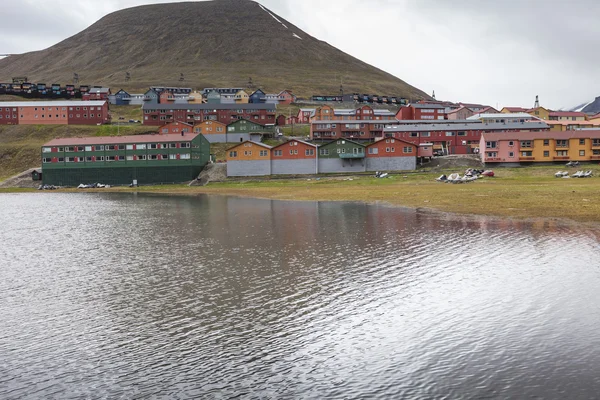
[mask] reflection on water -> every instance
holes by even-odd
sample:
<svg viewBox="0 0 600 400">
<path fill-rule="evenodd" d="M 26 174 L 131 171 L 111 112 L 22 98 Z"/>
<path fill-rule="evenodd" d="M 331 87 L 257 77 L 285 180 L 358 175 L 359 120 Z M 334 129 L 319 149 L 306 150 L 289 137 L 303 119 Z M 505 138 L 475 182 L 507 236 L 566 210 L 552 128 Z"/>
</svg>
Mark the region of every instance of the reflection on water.
<svg viewBox="0 0 600 400">
<path fill-rule="evenodd" d="M 437 216 L 423 212 L 351 203 L 298 203 L 205 196 L 189 198 L 107 194 L 93 194 L 0 195 L 0 327 L 0 398 L 9 398 L 445 398 L 595 398 L 600 388 L 600 336 L 598 231 L 564 227 L 552 221 L 520 222 L 473 217 Z"/>
</svg>

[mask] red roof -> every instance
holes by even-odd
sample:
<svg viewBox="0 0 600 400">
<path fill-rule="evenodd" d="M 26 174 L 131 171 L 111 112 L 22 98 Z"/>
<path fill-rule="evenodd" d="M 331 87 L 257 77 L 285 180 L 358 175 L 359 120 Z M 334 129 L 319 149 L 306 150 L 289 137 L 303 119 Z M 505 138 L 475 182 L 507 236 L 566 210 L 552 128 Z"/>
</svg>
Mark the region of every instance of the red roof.
<svg viewBox="0 0 600 400">
<path fill-rule="evenodd" d="M 529 111 L 528 109 L 520 107 L 504 107 L 504 108 L 512 113 L 519 112 L 525 112 Z"/>
<path fill-rule="evenodd" d="M 600 130 L 587 130 L 583 131 L 570 131 L 554 132 L 550 131 L 536 132 L 524 132 L 520 131 L 514 132 L 503 132 L 483 133 L 482 138 L 487 141 L 516 140 L 555 139 L 559 140 L 578 139 L 600 139 Z"/>
<path fill-rule="evenodd" d="M 193 141 L 199 134 L 187 133 L 189 134 L 179 135 L 167 134 L 163 135 L 159 134 L 144 135 L 126 136 L 91 137 L 75 138 L 57 138 L 43 145 L 45 147 L 89 145 L 123 144 L 152 143 L 180 142 L 185 141 Z"/>
<path fill-rule="evenodd" d="M 290 142 L 296 142 L 300 143 L 313 147 L 317 148 L 318 146 L 314 144 L 306 142 L 301 140 L 295 139 L 291 139 L 291 140 L 284 142 L 283 143 L 273 147 L 273 149 L 286 145 Z"/>
</svg>

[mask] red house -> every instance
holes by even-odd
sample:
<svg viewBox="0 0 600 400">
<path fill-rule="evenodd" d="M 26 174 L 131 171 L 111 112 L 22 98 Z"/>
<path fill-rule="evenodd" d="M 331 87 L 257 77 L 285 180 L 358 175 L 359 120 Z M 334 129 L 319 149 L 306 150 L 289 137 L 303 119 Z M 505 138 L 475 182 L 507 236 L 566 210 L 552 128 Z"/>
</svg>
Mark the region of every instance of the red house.
<svg viewBox="0 0 600 400">
<path fill-rule="evenodd" d="M 397 120 L 442 120 L 446 119 L 446 110 L 445 106 L 437 104 L 425 104 L 415 103 L 401 108 L 396 115 Z"/>
<path fill-rule="evenodd" d="M 285 90 L 281 92 L 280 92 L 278 96 L 279 100 L 279 104 L 286 105 L 288 105 L 296 102 L 296 96 L 289 90 Z"/>
<path fill-rule="evenodd" d="M 82 100 L 87 101 L 100 100 L 104 100 L 108 101 L 109 100 L 109 96 L 112 94 L 110 88 L 102 87 L 103 88 L 93 87 L 95 88 L 90 88 L 88 92 L 84 93 L 82 96 Z"/>
<path fill-rule="evenodd" d="M 185 123 L 176 121 L 163 126 L 159 128 L 159 134 L 185 134 L 192 133 L 194 126 L 190 124 Z"/>
</svg>

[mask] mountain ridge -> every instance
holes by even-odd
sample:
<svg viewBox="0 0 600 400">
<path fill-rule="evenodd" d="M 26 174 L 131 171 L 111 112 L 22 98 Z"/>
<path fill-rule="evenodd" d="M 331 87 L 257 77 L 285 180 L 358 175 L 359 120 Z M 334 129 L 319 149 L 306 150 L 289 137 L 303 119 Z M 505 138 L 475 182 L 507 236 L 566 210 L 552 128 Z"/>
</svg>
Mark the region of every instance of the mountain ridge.
<svg viewBox="0 0 600 400">
<path fill-rule="evenodd" d="M 152 85 L 203 87 L 245 87 L 250 77 L 256 86 L 268 91 L 291 89 L 297 94 L 305 96 L 316 94 L 338 94 L 342 81 L 346 93 L 356 92 L 373 94 L 402 96 L 411 100 L 428 99 L 428 95 L 391 74 L 359 60 L 312 36 L 260 4 L 250 0 L 215 0 L 204 2 L 188 2 L 144 5 L 121 10 L 107 15 L 84 30 L 46 49 L 0 59 L 0 81 L 9 81 L 14 76 L 28 76 L 30 81 L 43 81 L 47 83 L 71 83 L 74 72 L 80 75 L 80 83 L 104 85 L 141 90 Z M 131 80 L 125 80 L 126 72 L 130 72 Z M 185 80 L 179 81 L 182 73 Z"/>
</svg>

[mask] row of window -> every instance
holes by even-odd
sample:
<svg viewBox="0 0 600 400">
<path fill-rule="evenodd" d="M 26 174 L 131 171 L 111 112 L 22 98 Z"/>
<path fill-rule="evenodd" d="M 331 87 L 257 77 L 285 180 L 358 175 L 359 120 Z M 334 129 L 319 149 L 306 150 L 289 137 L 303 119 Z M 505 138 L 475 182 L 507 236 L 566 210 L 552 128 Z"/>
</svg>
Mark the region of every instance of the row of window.
<svg viewBox="0 0 600 400">
<path fill-rule="evenodd" d="M 53 111 L 55 108 L 55 111 L 59 111 L 59 109 L 63 111 L 67 111 L 67 107 L 61 107 L 63 108 L 55 107 L 34 107 L 34 111 L 39 111 L 37 110 L 46 111 Z M 69 107 L 69 110 L 72 111 L 75 109 L 76 111 L 80 111 L 80 109 L 83 109 L 83 111 L 87 111 L 88 107 Z M 96 110 L 100 111 L 103 109 L 100 107 L 89 107 L 90 112 Z M 8 112 L 11 110 L 10 108 L 5 108 L 5 111 Z M 17 108 L 12 108 L 13 113 L 17 111 Z M 24 111 L 24 107 L 20 107 L 20 111 Z"/>
<path fill-rule="evenodd" d="M 569 155 L 568 150 L 556 150 L 556 157 L 568 157 Z M 521 157 L 533 157 L 533 151 L 523 151 L 519 153 Z M 487 152 L 486 154 L 488 158 L 498 158 L 498 152 Z M 586 151 L 584 150 L 579 150 L 579 157 L 586 157 Z M 543 151 L 543 157 L 547 158 L 550 157 L 550 151 Z M 600 156 L 600 150 L 593 150 L 592 153 L 593 156 Z M 509 152 L 508 155 L 509 158 L 515 158 L 515 152 Z"/>
<path fill-rule="evenodd" d="M 62 162 L 72 163 L 75 162 L 102 162 L 131 161 L 161 160 L 187 160 L 191 159 L 191 155 L 187 152 L 182 154 L 168 154 L 148 155 L 144 154 L 121 156 L 97 156 L 75 157 L 43 158 L 43 163 Z"/>
<path fill-rule="evenodd" d="M 569 140 L 555 140 L 555 147 L 569 147 Z M 520 141 L 520 147 L 527 148 L 533 148 L 533 141 Z M 499 144 L 495 141 L 486 142 L 486 148 L 496 148 Z M 592 146 L 600 146 L 600 139 L 593 139 Z M 550 139 L 543 139 L 543 146 L 550 146 Z M 579 145 L 586 145 L 586 139 L 579 139 Z M 515 145 L 515 141 L 509 141 L 508 144 L 509 147 L 513 147 Z"/>
<path fill-rule="evenodd" d="M 56 149 L 56 152 L 82 152 L 84 151 L 89 152 L 102 151 L 135 150 L 178 148 L 191 148 L 191 142 L 184 142 L 182 143 L 156 143 L 144 144 L 146 143 L 138 144 L 114 145 L 81 146 L 54 147 L 42 147 L 42 153 L 49 153 Z"/>
</svg>

